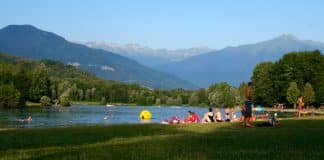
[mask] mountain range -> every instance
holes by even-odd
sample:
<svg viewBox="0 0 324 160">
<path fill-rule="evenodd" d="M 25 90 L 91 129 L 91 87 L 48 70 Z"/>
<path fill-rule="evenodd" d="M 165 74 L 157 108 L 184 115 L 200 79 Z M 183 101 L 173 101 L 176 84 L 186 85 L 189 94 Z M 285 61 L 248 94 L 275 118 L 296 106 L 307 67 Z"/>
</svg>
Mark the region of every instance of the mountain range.
<svg viewBox="0 0 324 160">
<path fill-rule="evenodd" d="M 285 34 L 270 40 L 253 44 L 243 45 L 235 47 L 229 47 L 219 50 L 191 57 L 179 62 L 173 62 L 155 67 L 155 69 L 176 75 L 201 87 L 206 87 L 211 84 L 217 82 L 229 82 L 230 84 L 238 86 L 243 81 L 248 82 L 251 76 L 255 65 L 263 61 L 273 61 L 277 60 L 286 53 L 294 51 L 319 50 L 323 53 L 324 49 L 324 43 L 308 40 L 302 40 L 290 34 Z"/>
<path fill-rule="evenodd" d="M 110 52 L 116 53 L 121 55 L 135 60 L 142 64 L 146 65 L 147 66 L 152 67 L 173 62 L 181 61 L 190 57 L 209 52 L 213 51 L 214 50 L 207 47 L 198 47 L 186 49 L 168 50 L 170 49 L 154 49 L 136 44 L 124 44 L 126 45 L 121 44 L 105 42 L 98 42 L 92 41 L 94 42 L 86 42 L 85 45 L 92 48 L 103 49 Z"/>
<path fill-rule="evenodd" d="M 183 88 L 195 88 L 195 85 L 170 74 L 161 72 L 147 67 L 141 64 L 136 61 L 105 50 L 90 48 L 84 45 L 70 42 L 62 37 L 50 32 L 44 31 L 30 25 L 10 25 L 0 30 L 0 51 L 18 56 L 34 59 L 51 59 L 60 61 L 92 72 L 105 79 L 113 80 L 132 83 L 136 83 L 153 88 L 161 88 L 166 89 L 182 87 Z"/>
<path fill-rule="evenodd" d="M 308 40 L 302 40 L 290 34 L 282 35 L 273 39 L 252 44 L 242 45 L 234 47 L 228 47 L 218 50 L 213 50 L 206 47 L 185 49 L 181 50 L 154 49 L 134 44 L 124 45 L 108 43 L 89 42 L 84 45 L 67 41 L 62 37 L 50 32 L 43 31 L 31 25 L 10 25 L 0 30 L 0 51 L 18 56 L 21 56 L 34 59 L 49 59 L 58 60 L 67 64 L 90 71 L 105 79 L 113 80 L 132 83 L 138 83 L 147 87 L 164 89 L 179 88 L 193 89 L 199 87 L 206 87 L 211 84 L 218 82 L 228 82 L 232 85 L 238 86 L 242 82 L 249 81 L 255 65 L 263 61 L 273 61 L 277 60 L 285 54 L 289 52 L 296 51 L 317 50 L 324 51 L 324 43 Z"/>
</svg>

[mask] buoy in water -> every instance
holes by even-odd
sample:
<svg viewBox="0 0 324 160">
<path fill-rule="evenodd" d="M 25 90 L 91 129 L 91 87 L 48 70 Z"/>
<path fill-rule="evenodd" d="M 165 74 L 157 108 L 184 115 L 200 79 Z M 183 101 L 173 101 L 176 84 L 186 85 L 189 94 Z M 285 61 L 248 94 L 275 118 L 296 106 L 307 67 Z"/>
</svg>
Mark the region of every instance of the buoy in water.
<svg viewBox="0 0 324 160">
<path fill-rule="evenodd" d="M 142 110 L 139 116 L 140 116 L 140 119 L 145 119 L 146 120 L 151 119 L 152 115 L 151 115 L 150 111 L 146 110 Z"/>
</svg>

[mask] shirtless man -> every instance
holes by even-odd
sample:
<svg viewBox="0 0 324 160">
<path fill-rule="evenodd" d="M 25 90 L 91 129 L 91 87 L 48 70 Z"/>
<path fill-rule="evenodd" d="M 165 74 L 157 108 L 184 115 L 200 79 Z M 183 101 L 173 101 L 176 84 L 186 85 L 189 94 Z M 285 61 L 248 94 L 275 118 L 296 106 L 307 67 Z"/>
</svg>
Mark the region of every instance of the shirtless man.
<svg viewBox="0 0 324 160">
<path fill-rule="evenodd" d="M 298 118 L 300 118 L 302 110 L 303 110 L 304 104 L 302 95 L 301 94 L 298 98 L 297 102 L 298 106 L 298 110 L 297 115 L 298 113 Z"/>
<path fill-rule="evenodd" d="M 249 82 L 247 87 L 245 91 L 246 100 L 245 103 L 244 121 L 244 126 L 247 127 L 251 127 L 251 124 L 249 122 L 252 115 L 252 104 L 253 106 L 252 97 L 252 82 Z"/>
</svg>

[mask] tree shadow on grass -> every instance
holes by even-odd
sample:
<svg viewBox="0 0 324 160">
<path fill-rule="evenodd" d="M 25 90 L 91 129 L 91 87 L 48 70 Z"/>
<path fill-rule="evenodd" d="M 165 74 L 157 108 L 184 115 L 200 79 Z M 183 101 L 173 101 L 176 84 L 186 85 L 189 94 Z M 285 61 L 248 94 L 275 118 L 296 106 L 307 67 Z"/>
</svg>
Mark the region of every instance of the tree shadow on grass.
<svg viewBox="0 0 324 160">
<path fill-rule="evenodd" d="M 11 150 L 9 149 L 38 148 L 56 146 L 69 146 L 107 141 L 113 138 L 121 137 L 126 138 L 140 136 L 147 136 L 159 134 L 175 134 L 179 132 L 175 126 L 163 126 L 155 124 L 140 124 L 136 125 L 125 125 L 103 126 L 82 127 L 60 128 L 33 129 L 18 129 L 2 131 L 0 133 L 0 141 L 2 145 L 0 145 L 0 151 Z"/>
</svg>

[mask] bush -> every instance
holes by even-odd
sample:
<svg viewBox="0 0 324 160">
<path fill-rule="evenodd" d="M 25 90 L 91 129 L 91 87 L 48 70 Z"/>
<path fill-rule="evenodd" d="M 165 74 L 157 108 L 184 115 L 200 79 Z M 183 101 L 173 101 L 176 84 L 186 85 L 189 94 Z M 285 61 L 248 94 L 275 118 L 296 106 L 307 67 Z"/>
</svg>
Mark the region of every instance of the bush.
<svg viewBox="0 0 324 160">
<path fill-rule="evenodd" d="M 17 89 L 16 90 L 13 84 L 6 85 L 0 84 L 0 107 L 4 108 L 17 107 L 18 103 L 19 103 L 20 93 Z"/>
<path fill-rule="evenodd" d="M 52 104 L 51 103 L 51 99 L 50 98 L 46 96 L 42 96 L 39 102 L 40 102 L 41 106 L 51 106 Z"/>
<path fill-rule="evenodd" d="M 69 96 L 64 94 L 61 96 L 60 96 L 59 100 L 59 104 L 62 106 L 70 106 L 70 103 Z"/>
</svg>

